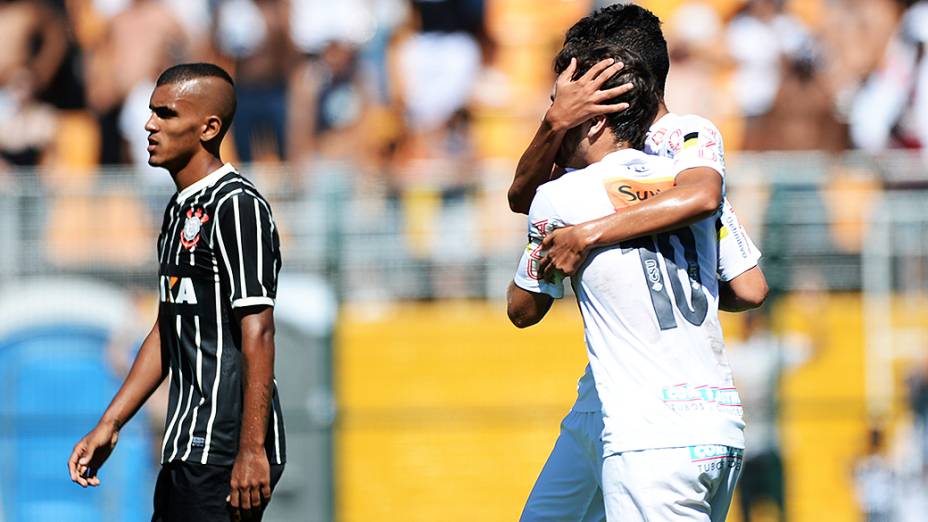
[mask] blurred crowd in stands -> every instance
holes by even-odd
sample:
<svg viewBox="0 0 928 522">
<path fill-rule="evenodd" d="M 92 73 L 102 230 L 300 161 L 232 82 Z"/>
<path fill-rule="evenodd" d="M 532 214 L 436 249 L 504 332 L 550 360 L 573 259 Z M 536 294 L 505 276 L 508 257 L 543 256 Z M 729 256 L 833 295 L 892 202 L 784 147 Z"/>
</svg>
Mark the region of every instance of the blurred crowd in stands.
<svg viewBox="0 0 928 522">
<path fill-rule="evenodd" d="M 239 109 L 226 156 L 244 162 L 286 162 L 309 169 L 318 160 L 347 160 L 377 172 L 404 172 L 403 176 L 458 176 L 408 168 L 421 159 L 470 162 L 518 155 L 544 109 L 551 83 L 550 61 L 568 25 L 591 10 L 611 2 L 583 0 L 551 3 L 495 0 L 1 0 L 0 17 L 0 169 L 39 164 L 68 169 L 134 163 L 144 169 L 148 95 L 160 70 L 179 61 L 215 61 L 233 72 L 239 93 Z M 657 0 L 640 2 L 663 18 L 672 61 L 666 101 L 675 112 L 698 113 L 716 121 L 733 150 L 925 149 L 928 144 L 928 0 Z"/>
</svg>

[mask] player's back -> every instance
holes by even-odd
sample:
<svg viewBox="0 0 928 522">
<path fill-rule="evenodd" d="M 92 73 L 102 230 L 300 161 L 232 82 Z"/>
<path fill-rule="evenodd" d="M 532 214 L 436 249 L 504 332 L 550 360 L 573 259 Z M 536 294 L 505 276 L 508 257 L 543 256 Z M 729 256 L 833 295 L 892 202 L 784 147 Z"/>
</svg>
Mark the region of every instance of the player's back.
<svg viewBox="0 0 928 522">
<path fill-rule="evenodd" d="M 722 342 L 717 330 L 709 326 L 717 316 L 717 244 L 715 215 L 672 232 L 627 241 L 616 247 L 594 251 L 573 284 L 584 320 L 586 341 L 597 391 L 603 406 L 605 428 L 603 438 L 606 455 L 623 451 L 705 444 L 723 444 L 743 448 L 741 409 L 722 352 Z M 675 173 L 673 161 L 628 149 L 610 154 L 600 162 L 544 185 L 537 194 L 539 209 L 548 206 L 550 218 L 574 225 L 613 213 L 615 209 L 645 199 L 672 185 Z"/>
</svg>

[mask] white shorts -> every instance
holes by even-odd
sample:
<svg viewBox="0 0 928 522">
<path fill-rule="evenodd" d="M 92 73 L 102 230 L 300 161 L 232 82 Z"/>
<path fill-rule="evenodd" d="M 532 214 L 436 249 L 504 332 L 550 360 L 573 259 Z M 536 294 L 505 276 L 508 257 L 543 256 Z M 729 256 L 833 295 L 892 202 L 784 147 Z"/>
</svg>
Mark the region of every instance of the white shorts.
<svg viewBox="0 0 928 522">
<path fill-rule="evenodd" d="M 625 452 L 603 459 L 602 439 L 603 421 L 600 413 L 570 412 L 562 422 L 559 436 L 530 494 L 520 518 L 521 522 L 551 521 L 572 522 L 695 520 L 716 522 L 725 520 L 734 489 L 741 472 L 743 450 L 713 445 Z"/>
<path fill-rule="evenodd" d="M 743 450 L 721 445 L 702 445 L 685 447 L 624 452 L 605 458 L 602 469 L 603 491 L 607 520 L 638 521 L 678 521 L 723 522 L 726 518 L 737 481 L 742 471 Z"/>
<path fill-rule="evenodd" d="M 602 415 L 598 412 L 570 412 L 562 422 L 559 436 L 530 494 L 520 518 L 521 522 L 555 521 L 560 522 L 600 522 L 606 520 L 601 485 L 602 459 L 603 450 L 601 439 L 603 427 Z"/>
</svg>

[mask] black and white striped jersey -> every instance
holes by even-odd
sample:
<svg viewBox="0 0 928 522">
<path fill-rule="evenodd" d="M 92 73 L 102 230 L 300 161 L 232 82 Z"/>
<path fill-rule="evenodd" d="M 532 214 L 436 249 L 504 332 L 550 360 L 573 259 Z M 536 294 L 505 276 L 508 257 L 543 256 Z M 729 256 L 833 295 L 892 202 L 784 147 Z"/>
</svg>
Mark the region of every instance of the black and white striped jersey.
<svg viewBox="0 0 928 522">
<path fill-rule="evenodd" d="M 232 466 L 238 451 L 243 406 L 241 332 L 233 308 L 274 304 L 278 273 L 281 263 L 278 235 L 269 205 L 252 183 L 241 177 L 229 163 L 176 194 L 167 206 L 158 243 L 160 282 L 159 328 L 162 347 L 169 362 L 169 401 L 162 450 L 162 463 L 181 461 Z M 283 463 L 285 459 L 285 440 L 282 414 L 275 381 L 266 439 L 269 463 Z"/>
</svg>

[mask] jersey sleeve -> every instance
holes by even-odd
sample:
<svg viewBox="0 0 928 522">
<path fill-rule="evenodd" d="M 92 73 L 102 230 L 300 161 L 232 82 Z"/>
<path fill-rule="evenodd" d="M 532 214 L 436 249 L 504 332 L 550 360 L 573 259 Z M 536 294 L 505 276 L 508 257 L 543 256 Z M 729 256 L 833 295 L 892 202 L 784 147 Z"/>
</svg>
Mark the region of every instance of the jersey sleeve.
<svg viewBox="0 0 928 522">
<path fill-rule="evenodd" d="M 668 145 L 673 157 L 675 174 L 691 168 L 706 167 L 714 170 L 725 178 L 724 147 L 721 134 L 715 125 L 710 121 L 704 118 L 692 115 L 688 115 L 680 118 L 676 129 L 671 132 Z"/>
<path fill-rule="evenodd" d="M 262 305 L 274 306 L 277 286 L 277 275 L 280 264 L 279 243 L 275 225 L 269 207 L 263 200 L 243 192 L 232 196 L 220 209 L 214 237 L 214 245 L 220 265 L 219 276 L 225 285 L 232 308 Z"/>
<path fill-rule="evenodd" d="M 557 299 L 564 297 L 563 282 L 559 276 L 554 283 L 543 280 L 538 270 L 538 265 L 544 254 L 541 248 L 542 241 L 549 232 L 563 225 L 548 197 L 541 190 L 536 193 L 529 211 L 528 224 L 528 242 L 522 254 L 514 279 L 516 286 L 533 293 L 543 293 Z"/>
<path fill-rule="evenodd" d="M 761 254 L 739 222 L 730 203 L 725 199 L 723 203 L 721 216 L 718 221 L 719 229 L 719 258 L 718 275 L 719 279 L 726 282 L 757 266 Z"/>
</svg>

